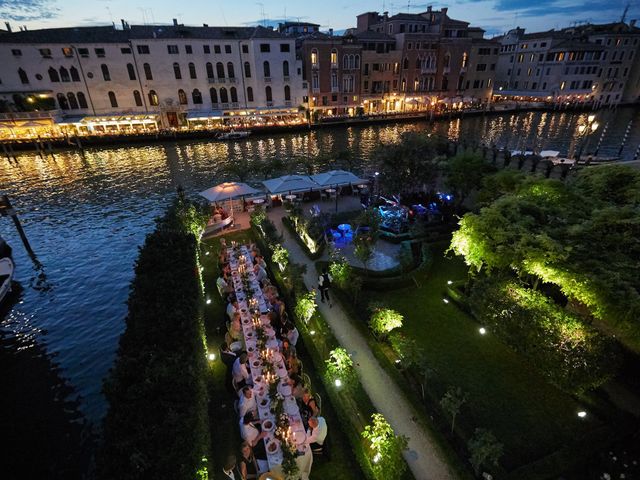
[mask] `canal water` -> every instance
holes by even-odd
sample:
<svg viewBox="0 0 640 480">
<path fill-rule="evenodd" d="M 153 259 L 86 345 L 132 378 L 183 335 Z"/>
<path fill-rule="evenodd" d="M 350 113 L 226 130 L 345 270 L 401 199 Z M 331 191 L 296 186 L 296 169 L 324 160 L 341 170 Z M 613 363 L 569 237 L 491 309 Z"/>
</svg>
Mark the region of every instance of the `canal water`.
<svg viewBox="0 0 640 480">
<path fill-rule="evenodd" d="M 32 153 L 19 156 L 16 163 L 0 157 L 0 189 L 11 196 L 39 262 L 37 267 L 26 254 L 9 218 L 0 218 L 0 234 L 13 246 L 17 269 L 16 278 L 24 288 L 15 305 L 3 314 L 0 326 L 3 356 L 14 360 L 29 356 L 46 357 L 60 382 L 69 382 L 80 413 L 88 422 L 98 425 L 105 411 L 105 403 L 101 393 L 102 382 L 114 360 L 119 336 L 123 331 L 129 285 L 139 247 L 179 185 L 191 195 L 232 177 L 224 173 L 224 166 L 245 157 L 272 164 L 276 158 L 288 162 L 297 158 L 328 158 L 348 149 L 354 158 L 353 169 L 360 173 L 367 169 L 372 152 L 380 143 L 395 141 L 402 132 L 414 130 L 433 132 L 470 143 L 493 143 L 513 149 L 534 148 L 570 151 L 584 141 L 593 149 L 607 124 L 599 155 L 616 155 L 629 120 L 635 119 L 623 157 L 629 160 L 640 142 L 640 113 L 632 108 L 598 113 L 599 130 L 586 139 L 578 137 L 578 125 L 586 120 L 586 114 L 536 112 L 413 123 L 333 128 L 254 138 L 230 143 L 191 141 L 87 150 L 84 157 L 73 151 L 55 154 L 55 158 L 42 159 Z M 24 375 L 24 382 L 39 382 L 36 375 Z M 7 391 L 6 378 L 1 377 L 3 394 Z M 15 385 L 11 392 L 30 391 Z M 314 168 L 321 170 L 325 166 L 318 161 Z M 249 180 L 263 179 L 256 175 Z"/>
</svg>

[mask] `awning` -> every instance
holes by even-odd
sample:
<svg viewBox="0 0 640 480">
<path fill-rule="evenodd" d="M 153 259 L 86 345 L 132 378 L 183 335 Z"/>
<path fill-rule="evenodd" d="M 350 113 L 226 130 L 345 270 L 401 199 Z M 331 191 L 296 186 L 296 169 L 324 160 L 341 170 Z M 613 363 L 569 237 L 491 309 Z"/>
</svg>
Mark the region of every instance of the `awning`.
<svg viewBox="0 0 640 480">
<path fill-rule="evenodd" d="M 255 195 L 261 192 L 244 183 L 236 182 L 226 182 L 199 193 L 202 196 L 211 202 L 221 201 L 247 195 Z"/>
<path fill-rule="evenodd" d="M 268 191 L 273 194 L 277 194 L 291 192 L 296 192 L 312 190 L 317 190 L 321 188 L 318 184 L 311 180 L 310 176 L 296 175 L 286 175 L 273 179 L 267 180 L 262 182 Z"/>
<path fill-rule="evenodd" d="M 319 185 L 325 187 L 334 186 L 357 185 L 365 183 L 368 183 L 368 181 L 357 177 L 357 176 L 350 172 L 343 170 L 334 170 L 314 175 L 313 174 L 310 178 Z"/>
<path fill-rule="evenodd" d="M 77 123 L 81 123 L 82 121 L 86 116 L 87 115 L 77 115 L 75 116 L 69 116 L 64 118 L 56 123 L 58 125 L 72 125 Z"/>
<path fill-rule="evenodd" d="M 219 119 L 223 119 L 223 110 L 213 110 L 215 111 L 197 112 L 191 112 L 187 113 L 186 118 L 188 120 L 198 120 Z"/>
</svg>

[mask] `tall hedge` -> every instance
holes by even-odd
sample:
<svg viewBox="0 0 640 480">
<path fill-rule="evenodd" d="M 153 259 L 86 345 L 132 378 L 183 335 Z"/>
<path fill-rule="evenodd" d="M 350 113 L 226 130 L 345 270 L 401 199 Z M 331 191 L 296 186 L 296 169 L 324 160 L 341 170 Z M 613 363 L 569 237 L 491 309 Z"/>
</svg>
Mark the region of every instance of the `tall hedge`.
<svg viewBox="0 0 640 480">
<path fill-rule="evenodd" d="M 145 479 L 192 480 L 202 473 L 209 447 L 206 388 L 205 384 L 206 364 L 202 307 L 202 294 L 198 256 L 198 240 L 195 233 L 201 221 L 196 208 L 179 197 L 159 222 L 155 231 L 147 236 L 135 266 L 135 277 L 131 285 L 125 331 L 121 336 L 116 363 L 105 383 L 104 390 L 109 406 L 104 423 L 103 444 L 98 456 L 98 478 L 108 480 Z"/>
</svg>

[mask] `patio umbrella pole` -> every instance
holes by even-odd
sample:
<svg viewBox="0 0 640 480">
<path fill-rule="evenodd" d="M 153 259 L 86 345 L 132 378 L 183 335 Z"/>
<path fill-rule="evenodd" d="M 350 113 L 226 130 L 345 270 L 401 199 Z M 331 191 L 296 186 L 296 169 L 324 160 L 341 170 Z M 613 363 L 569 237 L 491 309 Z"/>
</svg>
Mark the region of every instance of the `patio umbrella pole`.
<svg viewBox="0 0 640 480">
<path fill-rule="evenodd" d="M 338 186 L 336 183 L 335 188 L 336 199 L 335 204 L 335 211 L 337 214 L 338 210 Z"/>
</svg>

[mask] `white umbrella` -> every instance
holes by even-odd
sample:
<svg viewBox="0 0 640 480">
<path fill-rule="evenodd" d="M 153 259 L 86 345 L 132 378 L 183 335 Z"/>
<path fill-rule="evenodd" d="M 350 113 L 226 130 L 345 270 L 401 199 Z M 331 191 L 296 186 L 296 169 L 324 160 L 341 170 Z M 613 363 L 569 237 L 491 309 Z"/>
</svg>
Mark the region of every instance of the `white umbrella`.
<svg viewBox="0 0 640 480">
<path fill-rule="evenodd" d="M 343 186 L 351 184 L 359 185 L 357 184 L 367 183 L 367 180 L 361 179 L 349 171 L 341 170 L 334 170 L 310 176 L 312 180 L 321 186 Z"/>
<path fill-rule="evenodd" d="M 211 202 L 213 202 L 235 198 L 243 196 L 256 194 L 261 192 L 244 183 L 232 182 L 226 182 L 208 189 L 199 194 Z"/>
<path fill-rule="evenodd" d="M 289 192 L 297 192 L 318 189 L 320 187 L 317 183 L 313 182 L 309 176 L 297 175 L 287 175 L 273 179 L 270 179 L 262 182 L 268 191 L 273 194 L 279 194 Z"/>
</svg>

